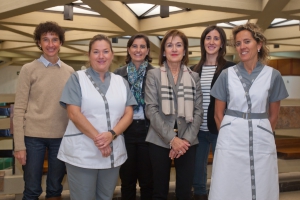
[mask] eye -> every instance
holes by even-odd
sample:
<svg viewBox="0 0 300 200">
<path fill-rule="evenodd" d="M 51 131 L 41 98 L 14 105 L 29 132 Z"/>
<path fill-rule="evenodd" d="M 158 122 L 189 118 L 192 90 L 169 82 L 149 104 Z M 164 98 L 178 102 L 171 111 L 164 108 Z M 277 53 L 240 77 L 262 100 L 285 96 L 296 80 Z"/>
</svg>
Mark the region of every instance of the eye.
<svg viewBox="0 0 300 200">
<path fill-rule="evenodd" d="M 182 46 L 182 44 L 181 43 L 177 43 L 176 46 L 177 48 L 181 48 Z"/>
<path fill-rule="evenodd" d="M 108 50 L 104 50 L 104 53 L 107 54 L 111 51 Z"/>
<path fill-rule="evenodd" d="M 246 44 L 248 44 L 252 41 L 248 40 L 245 40 L 244 43 Z"/>
<path fill-rule="evenodd" d="M 169 43 L 165 46 L 168 48 L 172 48 L 173 45 L 170 43 Z"/>
<path fill-rule="evenodd" d="M 214 37 L 214 41 L 215 39 L 217 41 L 221 39 L 218 37 Z"/>
<path fill-rule="evenodd" d="M 94 53 L 92 54 L 96 54 L 100 53 L 96 50 L 92 52 Z"/>
<path fill-rule="evenodd" d="M 212 38 L 210 36 L 205 36 L 207 37 L 204 39 L 209 40 Z"/>
<path fill-rule="evenodd" d="M 136 46 L 135 44 L 131 46 L 132 48 L 136 49 L 137 48 L 137 44 Z"/>
<path fill-rule="evenodd" d="M 235 45 L 235 47 L 239 47 L 241 43 L 240 42 L 236 42 Z"/>
<path fill-rule="evenodd" d="M 141 45 L 140 47 L 141 49 L 145 49 L 147 47 L 145 45 Z"/>
</svg>

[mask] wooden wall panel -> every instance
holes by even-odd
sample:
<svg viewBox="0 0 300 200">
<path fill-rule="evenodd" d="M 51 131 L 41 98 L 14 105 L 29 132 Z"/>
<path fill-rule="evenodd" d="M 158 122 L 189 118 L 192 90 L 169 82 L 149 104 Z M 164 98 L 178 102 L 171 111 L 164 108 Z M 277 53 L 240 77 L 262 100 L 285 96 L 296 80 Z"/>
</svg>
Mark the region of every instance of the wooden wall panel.
<svg viewBox="0 0 300 200">
<path fill-rule="evenodd" d="M 300 74 L 300 59 L 292 59 L 292 75 L 296 75 L 299 76 Z"/>
<path fill-rule="evenodd" d="M 277 62 L 279 60 L 269 60 L 267 65 L 276 69 L 278 69 Z"/>
<path fill-rule="evenodd" d="M 291 59 L 279 59 L 278 61 L 277 59 L 278 67 L 279 72 L 280 70 L 281 75 L 291 75 L 292 70 Z"/>
</svg>

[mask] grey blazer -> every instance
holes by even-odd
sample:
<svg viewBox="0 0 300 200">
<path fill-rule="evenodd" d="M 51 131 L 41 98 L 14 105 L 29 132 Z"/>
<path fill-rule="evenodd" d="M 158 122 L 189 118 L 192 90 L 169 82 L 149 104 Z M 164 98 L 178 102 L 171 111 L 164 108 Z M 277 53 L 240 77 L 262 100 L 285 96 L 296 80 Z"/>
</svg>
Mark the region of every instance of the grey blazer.
<svg viewBox="0 0 300 200">
<path fill-rule="evenodd" d="M 187 123 L 183 117 L 177 117 L 177 115 L 167 115 L 163 114 L 161 106 L 161 76 L 160 69 L 156 68 L 148 71 L 145 90 L 146 116 L 150 121 L 150 125 L 146 139 L 146 141 L 162 147 L 169 148 L 169 144 L 172 139 L 176 136 L 174 129 L 175 120 L 177 120 L 178 133 L 178 137 L 189 141 L 191 145 L 199 144 L 198 143 L 197 135 L 203 118 L 202 97 L 202 93 L 200 83 L 200 79 L 198 73 L 193 72 L 192 75 L 196 84 L 196 95 L 194 103 L 194 119 L 192 123 Z M 178 83 L 177 88 L 172 80 L 171 82 L 172 86 L 176 95 L 177 95 Z M 182 69 L 179 74 L 178 81 L 181 79 L 182 73 Z M 170 77 L 171 73 L 169 69 L 167 69 L 168 76 Z M 177 106 L 177 97 L 175 104 L 175 109 Z"/>
</svg>

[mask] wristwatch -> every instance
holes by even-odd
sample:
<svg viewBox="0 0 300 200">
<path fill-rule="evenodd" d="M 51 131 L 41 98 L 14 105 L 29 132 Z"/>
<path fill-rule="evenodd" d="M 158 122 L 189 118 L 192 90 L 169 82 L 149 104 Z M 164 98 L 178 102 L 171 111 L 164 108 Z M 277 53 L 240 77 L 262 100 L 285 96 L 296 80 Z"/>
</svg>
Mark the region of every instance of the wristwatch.
<svg viewBox="0 0 300 200">
<path fill-rule="evenodd" d="M 113 141 L 118 135 L 113 131 L 115 130 L 109 130 L 109 133 L 110 131 L 113 137 Z"/>
</svg>

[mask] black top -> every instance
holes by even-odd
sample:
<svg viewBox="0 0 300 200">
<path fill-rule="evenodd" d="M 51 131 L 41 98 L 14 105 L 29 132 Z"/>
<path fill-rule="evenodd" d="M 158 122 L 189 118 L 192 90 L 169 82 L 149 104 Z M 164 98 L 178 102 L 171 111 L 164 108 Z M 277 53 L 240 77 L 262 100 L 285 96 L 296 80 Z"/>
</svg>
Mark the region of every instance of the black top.
<svg viewBox="0 0 300 200">
<path fill-rule="evenodd" d="M 215 99 L 214 97 L 210 95 L 210 101 L 207 112 L 207 126 L 209 130 L 210 133 L 214 134 L 218 134 L 218 130 L 216 125 L 214 117 L 215 103 Z M 215 73 L 212 80 L 211 85 L 211 89 L 219 76 L 221 74 L 219 73 Z M 235 63 L 228 61 L 226 61 L 225 65 L 222 70 L 223 70 L 229 67 L 236 65 Z M 199 76 L 201 79 L 202 68 L 201 71 L 199 72 Z M 190 67 L 193 69 L 194 66 Z"/>
<path fill-rule="evenodd" d="M 123 77 L 124 79 L 128 81 L 127 65 L 126 65 L 124 66 L 123 66 L 115 70 L 114 73 L 119 75 Z M 144 98 L 145 91 L 145 87 L 147 72 L 150 70 L 155 68 L 151 65 L 149 63 L 147 67 L 146 66 L 146 71 L 144 75 L 142 86 L 142 95 Z M 143 109 L 145 121 L 145 125 L 148 129 L 150 122 L 146 117 L 145 112 L 145 107 L 144 105 Z M 131 89 L 132 85 L 129 82 L 128 83 Z"/>
</svg>

